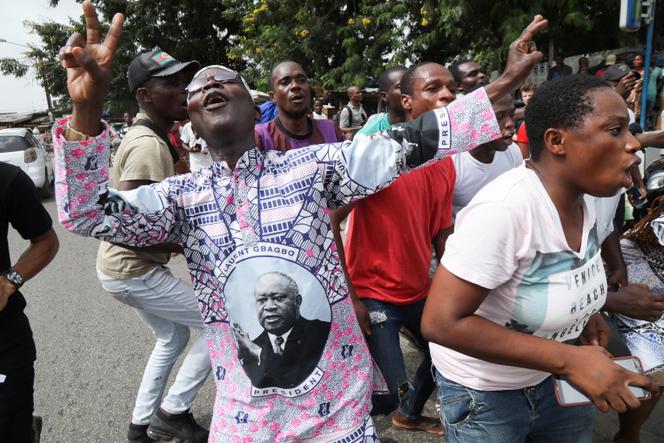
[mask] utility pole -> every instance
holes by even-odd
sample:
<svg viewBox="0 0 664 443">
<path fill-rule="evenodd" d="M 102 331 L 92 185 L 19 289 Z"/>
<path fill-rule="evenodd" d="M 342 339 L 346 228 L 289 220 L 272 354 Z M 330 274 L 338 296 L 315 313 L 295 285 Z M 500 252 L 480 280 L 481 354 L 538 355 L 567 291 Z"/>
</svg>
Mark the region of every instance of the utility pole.
<svg viewBox="0 0 664 443">
<path fill-rule="evenodd" d="M 49 90 L 47 84 L 45 83 L 44 66 L 44 59 L 40 56 L 36 59 L 36 63 L 32 66 L 37 70 L 39 76 L 42 80 L 41 82 L 44 90 L 46 99 L 49 116 L 50 119 L 53 120 L 53 109 L 52 102 Z M 10 41 L 0 37 L 0 43 L 5 43 L 26 48 L 32 50 L 36 50 L 33 47 L 23 44 Z"/>
<path fill-rule="evenodd" d="M 654 30 L 654 24 L 656 0 L 652 0 L 648 1 L 643 1 L 644 12 L 642 16 L 645 22 L 648 26 L 647 31 L 644 72 L 641 95 L 641 101 L 640 124 L 643 129 L 646 130 L 647 97 L 647 90 L 650 77 L 650 70 L 652 50 L 652 45 Z"/>
</svg>

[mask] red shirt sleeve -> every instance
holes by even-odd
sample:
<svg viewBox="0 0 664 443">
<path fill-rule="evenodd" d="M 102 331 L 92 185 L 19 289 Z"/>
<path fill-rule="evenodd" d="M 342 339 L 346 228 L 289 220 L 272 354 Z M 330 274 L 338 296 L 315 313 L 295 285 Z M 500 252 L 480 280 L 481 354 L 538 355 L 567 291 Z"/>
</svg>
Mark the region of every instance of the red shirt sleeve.
<svg viewBox="0 0 664 443">
<path fill-rule="evenodd" d="M 446 162 L 447 175 L 448 179 L 446 183 L 446 194 L 443 203 L 440 229 L 445 229 L 450 228 L 453 224 L 452 207 L 454 187 L 456 179 L 456 172 L 452 161 L 449 157 L 441 161 Z"/>
<path fill-rule="evenodd" d="M 521 124 L 517 133 L 517 137 L 516 141 L 520 143 L 528 143 L 528 139 L 526 130 L 526 126 L 525 122 Z"/>
</svg>

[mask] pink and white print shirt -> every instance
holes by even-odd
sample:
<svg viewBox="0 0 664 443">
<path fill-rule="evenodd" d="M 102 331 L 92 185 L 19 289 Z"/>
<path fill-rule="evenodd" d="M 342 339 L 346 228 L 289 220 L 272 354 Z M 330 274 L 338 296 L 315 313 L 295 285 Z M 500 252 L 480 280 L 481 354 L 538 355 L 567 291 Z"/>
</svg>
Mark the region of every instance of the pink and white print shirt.
<svg viewBox="0 0 664 443">
<path fill-rule="evenodd" d="M 217 390 L 210 433 L 211 442 L 354 442 L 377 441 L 370 415 L 372 391 L 383 389 L 382 377 L 375 369 L 351 304 L 328 218 L 329 208 L 336 208 L 380 190 L 410 168 L 480 145 L 501 136 L 491 105 L 482 88 L 445 107 L 422 115 L 416 120 L 370 136 L 358 134 L 352 142 L 318 145 L 282 153 L 252 149 L 244 153 L 233 169 L 220 160 L 196 173 L 175 176 L 156 184 L 121 192 L 108 188 L 109 132 L 83 142 L 67 142 L 63 136 L 66 118 L 53 126 L 56 167 L 56 193 L 60 223 L 72 232 L 110 242 L 142 247 L 171 241 L 182 244 L 204 323 Z"/>
</svg>

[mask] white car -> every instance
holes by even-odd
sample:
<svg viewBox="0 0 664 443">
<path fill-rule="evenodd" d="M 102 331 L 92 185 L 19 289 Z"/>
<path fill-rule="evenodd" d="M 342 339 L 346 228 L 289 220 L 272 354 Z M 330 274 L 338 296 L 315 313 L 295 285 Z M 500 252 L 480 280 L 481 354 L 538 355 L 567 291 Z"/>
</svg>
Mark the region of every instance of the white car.
<svg viewBox="0 0 664 443">
<path fill-rule="evenodd" d="M 0 130 L 0 161 L 8 163 L 19 167 L 31 178 L 35 185 L 39 190 L 42 197 L 46 198 L 51 196 L 54 179 L 53 161 L 51 156 L 47 151 L 43 143 L 33 135 L 31 130 L 26 128 L 9 128 Z"/>
</svg>

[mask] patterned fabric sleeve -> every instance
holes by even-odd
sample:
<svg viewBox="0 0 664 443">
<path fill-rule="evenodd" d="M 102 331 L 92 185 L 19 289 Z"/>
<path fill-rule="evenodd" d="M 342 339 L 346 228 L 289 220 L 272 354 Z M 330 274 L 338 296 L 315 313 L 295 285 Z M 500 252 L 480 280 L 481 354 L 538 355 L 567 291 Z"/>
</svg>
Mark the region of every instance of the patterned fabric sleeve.
<svg viewBox="0 0 664 443">
<path fill-rule="evenodd" d="M 53 139 L 56 182 L 55 187 L 59 222 L 68 230 L 79 235 L 95 237 L 109 242 L 141 247 L 168 242 L 178 242 L 180 229 L 179 229 L 174 201 L 169 198 L 169 181 L 147 186 L 143 186 L 131 191 L 115 191 L 107 188 L 109 169 L 109 136 L 107 127 L 98 137 L 84 141 L 72 142 L 64 140 L 64 132 L 68 119 L 62 119 L 53 126 Z"/>
<path fill-rule="evenodd" d="M 466 151 L 502 136 L 490 102 L 485 90 L 481 88 L 453 102 L 446 107 L 425 113 L 413 121 L 393 126 L 390 130 L 367 135 L 357 134 L 353 141 L 338 145 L 320 145 L 319 150 L 319 161 L 327 164 L 325 184 L 328 195 L 328 203 L 331 208 L 339 207 L 382 189 L 402 174 L 415 167 L 461 152 Z"/>
</svg>

